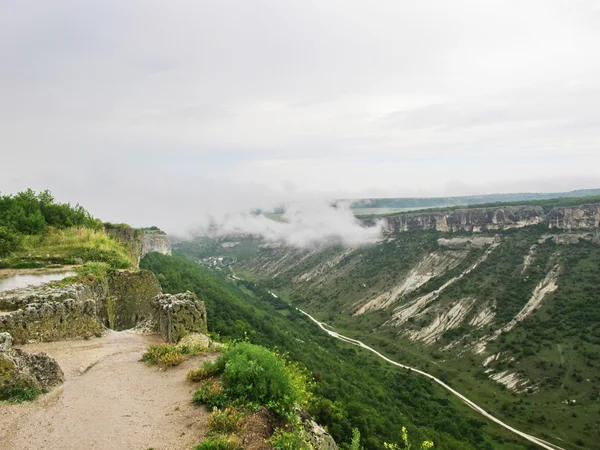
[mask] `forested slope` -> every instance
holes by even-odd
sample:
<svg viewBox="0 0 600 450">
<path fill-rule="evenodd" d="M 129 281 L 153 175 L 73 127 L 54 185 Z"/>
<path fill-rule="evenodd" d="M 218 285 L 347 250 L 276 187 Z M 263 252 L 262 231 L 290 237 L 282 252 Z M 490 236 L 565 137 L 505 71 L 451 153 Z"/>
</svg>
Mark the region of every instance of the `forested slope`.
<svg viewBox="0 0 600 450">
<path fill-rule="evenodd" d="M 338 443 L 350 442 L 352 427 L 359 427 L 366 449 L 381 449 L 384 442 L 400 442 L 402 425 L 407 426 L 414 440 L 433 439 L 439 449 L 517 449 L 528 447 L 506 433 L 482 420 L 478 415 L 452 398 L 429 381 L 406 371 L 390 367 L 369 354 L 330 339 L 291 306 L 273 296 L 261 286 L 250 282 L 229 280 L 183 257 L 167 257 L 152 253 L 143 259 L 141 265 L 157 274 L 165 292 L 192 291 L 206 302 L 209 330 L 227 338 L 242 338 L 246 335 L 250 341 L 289 353 L 291 358 L 305 365 L 313 374 L 317 398 L 311 411 L 320 423 L 326 425 Z"/>
</svg>

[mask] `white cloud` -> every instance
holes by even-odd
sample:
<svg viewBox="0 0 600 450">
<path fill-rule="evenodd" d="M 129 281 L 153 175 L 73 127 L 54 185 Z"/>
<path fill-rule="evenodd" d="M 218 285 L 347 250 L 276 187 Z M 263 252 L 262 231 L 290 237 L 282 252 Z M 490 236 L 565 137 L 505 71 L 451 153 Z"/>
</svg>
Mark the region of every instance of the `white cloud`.
<svg viewBox="0 0 600 450">
<path fill-rule="evenodd" d="M 118 221 L 182 223 L 230 204 L 235 211 L 268 201 L 319 193 L 318 197 L 371 195 L 455 195 L 481 191 L 560 190 L 561 186 L 586 187 L 600 179 L 600 57 L 600 12 L 596 1 L 539 0 L 373 1 L 260 0 L 255 2 L 164 2 L 95 0 L 88 2 L 58 0 L 48 3 L 34 1 L 6 2 L 0 7 L 0 114 L 1 190 L 48 187 L 63 198 L 79 201 L 106 218 L 122 213 Z M 196 209 L 174 218 L 175 206 L 187 206 L 196 195 Z M 154 199 L 138 209 L 129 206 L 143 195 Z"/>
</svg>

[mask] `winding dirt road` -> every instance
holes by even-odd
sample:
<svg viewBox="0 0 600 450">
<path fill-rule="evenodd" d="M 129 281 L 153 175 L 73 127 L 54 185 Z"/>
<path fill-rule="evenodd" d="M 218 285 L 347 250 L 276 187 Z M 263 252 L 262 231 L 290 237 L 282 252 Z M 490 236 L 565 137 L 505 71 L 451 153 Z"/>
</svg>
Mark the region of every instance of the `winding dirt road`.
<svg viewBox="0 0 600 450">
<path fill-rule="evenodd" d="M 296 309 L 306 316 L 330 336 L 345 342 L 365 349 L 375 354 L 387 362 L 401 368 L 407 369 L 424 376 L 432 380 L 459 398 L 470 407 L 497 424 L 517 435 L 547 450 L 564 450 L 563 448 L 551 443 L 520 431 L 501 421 L 470 400 L 466 397 L 458 392 L 442 381 L 430 374 L 415 368 L 398 363 L 386 357 L 374 349 L 368 346 L 362 342 L 345 336 L 326 328 L 324 323 L 318 321 L 309 314 L 302 310 Z"/>
<path fill-rule="evenodd" d="M 64 385 L 30 403 L 16 404 L 0 403 L 0 449 L 5 450 L 42 449 L 81 450 L 129 449 L 142 450 L 189 449 L 205 437 L 207 412 L 191 403 L 194 387 L 185 378 L 188 369 L 196 366 L 212 356 L 195 357 L 174 368 L 164 371 L 140 362 L 141 355 L 149 344 L 162 342 L 158 336 L 143 336 L 130 331 L 118 332 L 109 331 L 104 337 L 85 341 L 66 341 L 25 345 L 21 348 L 31 353 L 43 351 L 54 357 L 65 373 Z"/>
</svg>

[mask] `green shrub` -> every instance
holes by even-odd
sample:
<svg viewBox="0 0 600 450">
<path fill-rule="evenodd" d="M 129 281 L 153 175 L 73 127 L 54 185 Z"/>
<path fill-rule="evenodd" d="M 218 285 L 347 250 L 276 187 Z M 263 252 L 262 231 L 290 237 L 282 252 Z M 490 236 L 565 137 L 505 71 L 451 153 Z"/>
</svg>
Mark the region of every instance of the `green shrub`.
<svg viewBox="0 0 600 450">
<path fill-rule="evenodd" d="M 0 257 L 6 256 L 18 250 L 20 241 L 18 236 L 16 232 L 7 228 L 3 226 L 0 226 Z"/>
<path fill-rule="evenodd" d="M 239 342 L 227 350 L 212 364 L 206 364 L 202 367 L 188 373 L 188 379 L 193 381 L 205 379 L 220 374 L 223 388 L 215 400 L 207 390 L 211 383 L 206 383 L 196 394 L 195 401 L 213 406 L 218 406 L 224 402 L 242 404 L 255 408 L 262 405 L 285 417 L 293 415 L 295 407 L 299 405 L 304 406 L 310 397 L 306 373 L 296 364 L 288 363 L 281 357 L 275 353 L 263 347 L 245 342 Z"/>
<path fill-rule="evenodd" d="M 243 446 L 242 441 L 238 438 L 234 436 L 224 437 L 223 435 L 218 437 L 211 437 L 207 438 L 200 444 L 194 447 L 194 450 L 243 450 Z"/>
<path fill-rule="evenodd" d="M 281 415 L 287 415 L 293 412 L 304 390 L 302 377 L 288 368 L 283 359 L 266 348 L 246 342 L 240 342 L 225 353 L 219 358 L 218 365 L 225 363 L 222 377 L 227 397 L 255 405 L 263 405 Z"/>
</svg>

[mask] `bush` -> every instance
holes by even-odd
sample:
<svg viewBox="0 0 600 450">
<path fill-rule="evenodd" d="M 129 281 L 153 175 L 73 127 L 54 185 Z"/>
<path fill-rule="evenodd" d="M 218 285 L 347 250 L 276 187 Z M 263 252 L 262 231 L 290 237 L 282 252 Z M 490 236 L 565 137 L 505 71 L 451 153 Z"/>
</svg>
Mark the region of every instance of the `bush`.
<svg viewBox="0 0 600 450">
<path fill-rule="evenodd" d="M 19 248 L 19 239 L 16 233 L 3 226 L 0 226 L 0 257 L 6 256 L 18 250 Z"/>
<path fill-rule="evenodd" d="M 227 397 L 254 406 L 263 405 L 277 413 L 284 416 L 291 414 L 297 404 L 302 402 L 302 396 L 307 395 L 306 382 L 306 376 L 295 366 L 287 366 L 283 359 L 266 348 L 246 342 L 240 342 L 223 354 L 217 361 L 217 366 L 223 367 L 222 379 Z"/>
<path fill-rule="evenodd" d="M 234 436 L 225 437 L 221 436 L 219 437 L 211 437 L 207 438 L 200 444 L 194 447 L 194 450 L 243 450 L 242 441 L 238 438 Z"/>
</svg>

